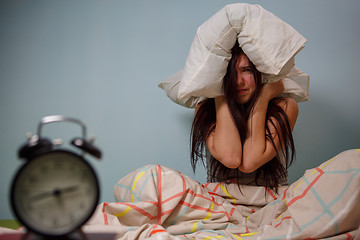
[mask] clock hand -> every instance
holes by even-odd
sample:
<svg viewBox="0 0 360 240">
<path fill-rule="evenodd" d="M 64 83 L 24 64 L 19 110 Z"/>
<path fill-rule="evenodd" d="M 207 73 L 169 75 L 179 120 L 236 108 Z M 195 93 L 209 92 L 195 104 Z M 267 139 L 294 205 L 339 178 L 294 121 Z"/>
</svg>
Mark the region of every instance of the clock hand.
<svg viewBox="0 0 360 240">
<path fill-rule="evenodd" d="M 30 197 L 29 201 L 35 201 L 52 196 L 58 197 L 59 196 L 63 193 L 75 191 L 78 189 L 78 186 L 72 186 L 68 187 L 60 189 L 56 189 L 53 191 L 52 191 L 41 193 L 37 195 Z"/>
<path fill-rule="evenodd" d="M 64 188 L 63 188 L 57 191 L 59 191 L 59 194 L 62 194 L 63 193 L 76 191 L 79 187 L 77 186 L 72 186 Z"/>
<path fill-rule="evenodd" d="M 40 200 L 44 198 L 46 198 L 53 195 L 53 192 L 46 192 L 30 197 L 29 200 L 31 201 L 35 201 Z"/>
</svg>

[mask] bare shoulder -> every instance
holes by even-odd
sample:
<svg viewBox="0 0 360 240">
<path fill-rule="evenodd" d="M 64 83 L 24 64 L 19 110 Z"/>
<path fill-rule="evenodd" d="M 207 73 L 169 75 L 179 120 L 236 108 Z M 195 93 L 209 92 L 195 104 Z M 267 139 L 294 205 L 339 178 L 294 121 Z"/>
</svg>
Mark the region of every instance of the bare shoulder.
<svg viewBox="0 0 360 240">
<path fill-rule="evenodd" d="M 292 98 L 282 98 L 284 99 L 277 104 L 285 110 L 283 111 L 288 111 L 288 110 L 292 111 L 293 110 L 298 110 L 298 105 L 296 101 Z"/>
<path fill-rule="evenodd" d="M 292 129 L 293 129 L 294 126 L 296 122 L 298 115 L 298 113 L 299 111 L 297 102 L 292 98 L 285 98 L 277 104 L 279 105 L 279 106 L 283 108 L 283 109 L 287 115 L 289 120 L 289 123 Z"/>
</svg>

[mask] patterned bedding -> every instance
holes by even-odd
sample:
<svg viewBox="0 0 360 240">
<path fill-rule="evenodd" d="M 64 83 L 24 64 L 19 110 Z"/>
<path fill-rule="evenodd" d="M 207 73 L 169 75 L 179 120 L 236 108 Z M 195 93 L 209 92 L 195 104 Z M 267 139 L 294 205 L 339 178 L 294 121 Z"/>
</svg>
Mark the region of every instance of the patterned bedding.
<svg viewBox="0 0 360 240">
<path fill-rule="evenodd" d="M 236 183 L 213 183 L 201 184 L 177 171 L 158 165 L 148 165 L 129 174 L 118 182 L 114 187 L 115 202 L 104 202 L 99 205 L 94 215 L 84 229 L 88 231 L 116 231 L 120 239 L 324 239 L 350 239 L 355 236 L 360 224 L 360 148 L 343 152 L 314 169 L 307 170 L 302 178 L 287 187 L 281 187 L 277 193 L 263 187 L 253 186 L 241 186 L 240 191 Z"/>
</svg>

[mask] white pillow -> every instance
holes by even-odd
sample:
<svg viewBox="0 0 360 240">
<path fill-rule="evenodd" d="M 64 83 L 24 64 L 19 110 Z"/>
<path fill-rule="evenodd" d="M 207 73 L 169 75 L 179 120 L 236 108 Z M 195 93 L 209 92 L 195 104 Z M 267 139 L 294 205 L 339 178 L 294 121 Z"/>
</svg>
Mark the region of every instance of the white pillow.
<svg viewBox="0 0 360 240">
<path fill-rule="evenodd" d="M 222 83 L 231 55 L 231 50 L 237 40 L 244 52 L 262 74 L 263 81 L 272 82 L 288 77 L 284 80 L 285 90 L 285 95 L 293 97 L 298 101 L 303 101 L 308 99 L 308 94 L 309 76 L 298 69 L 294 67 L 294 57 L 304 46 L 306 39 L 294 29 L 292 27 L 258 5 L 254 5 L 243 3 L 237 3 L 226 6 L 210 18 L 198 28 L 197 32 L 192 44 L 183 70 L 170 77 L 159 84 L 159 87 L 165 90 L 168 96 L 175 102 L 186 107 L 193 108 L 201 101 L 206 98 L 212 98 L 223 94 L 222 89 Z M 291 76 L 287 76 L 291 71 Z"/>
</svg>

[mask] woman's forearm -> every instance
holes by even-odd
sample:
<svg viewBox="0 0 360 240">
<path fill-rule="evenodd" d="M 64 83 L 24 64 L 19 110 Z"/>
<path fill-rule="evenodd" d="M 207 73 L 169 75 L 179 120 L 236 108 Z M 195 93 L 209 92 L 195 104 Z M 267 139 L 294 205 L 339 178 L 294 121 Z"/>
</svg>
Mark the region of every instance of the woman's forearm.
<svg viewBox="0 0 360 240">
<path fill-rule="evenodd" d="M 222 163 L 229 168 L 237 168 L 240 166 L 242 157 L 242 145 L 239 133 L 236 125 L 231 114 L 227 103 L 224 96 L 219 97 L 215 98 L 216 114 L 216 125 L 215 130 L 208 139 L 207 143 L 211 154 L 218 160 Z"/>
<path fill-rule="evenodd" d="M 248 127 L 247 134 L 243 147 L 243 159 L 241 164 L 238 170 L 245 172 L 251 172 L 255 170 L 262 165 L 267 163 L 263 161 L 267 159 L 265 154 L 267 145 L 265 135 L 265 128 L 266 114 L 268 106 L 268 100 L 263 99 L 259 98 L 249 118 L 247 123 Z"/>
<path fill-rule="evenodd" d="M 269 101 L 284 91 L 284 86 L 281 79 L 278 82 L 270 83 L 263 85 L 258 98 L 247 122 L 248 126 L 246 138 L 243 147 L 243 155 L 241 164 L 238 170 L 245 172 L 253 172 L 276 156 L 277 152 L 277 148 L 281 148 L 278 134 L 276 132 L 277 127 L 278 129 L 278 124 L 275 120 L 277 126 L 269 126 L 269 130 L 273 136 L 274 144 L 266 140 L 266 134 L 265 130 L 266 122 L 266 116 L 268 108 Z"/>
</svg>

